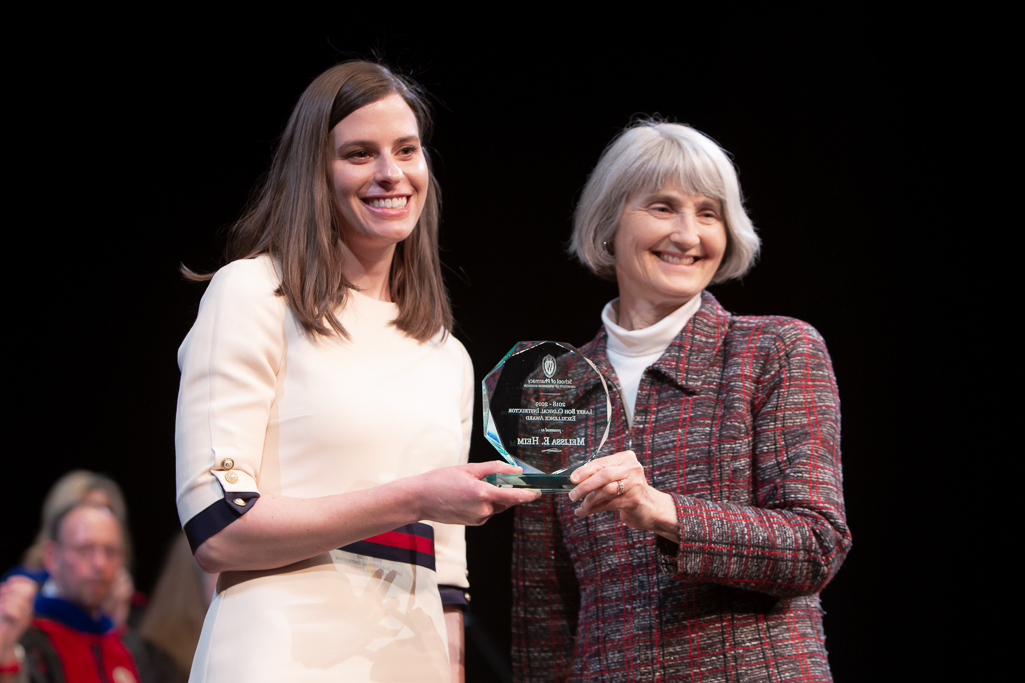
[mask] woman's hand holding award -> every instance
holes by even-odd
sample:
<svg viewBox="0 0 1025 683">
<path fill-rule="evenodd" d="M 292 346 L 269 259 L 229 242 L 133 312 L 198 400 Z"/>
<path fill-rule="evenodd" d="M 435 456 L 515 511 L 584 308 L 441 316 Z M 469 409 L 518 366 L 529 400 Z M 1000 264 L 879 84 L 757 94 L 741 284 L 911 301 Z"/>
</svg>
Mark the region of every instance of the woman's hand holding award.
<svg viewBox="0 0 1025 683">
<path fill-rule="evenodd" d="M 508 462 L 524 469 L 520 474 L 491 474 L 485 480 L 499 487 L 529 488 L 551 493 L 566 493 L 575 486 L 568 478 L 573 471 L 594 458 L 607 439 L 611 414 L 611 403 L 606 381 L 591 361 L 570 344 L 551 341 L 518 342 L 483 380 L 483 407 L 485 436 Z"/>
</svg>

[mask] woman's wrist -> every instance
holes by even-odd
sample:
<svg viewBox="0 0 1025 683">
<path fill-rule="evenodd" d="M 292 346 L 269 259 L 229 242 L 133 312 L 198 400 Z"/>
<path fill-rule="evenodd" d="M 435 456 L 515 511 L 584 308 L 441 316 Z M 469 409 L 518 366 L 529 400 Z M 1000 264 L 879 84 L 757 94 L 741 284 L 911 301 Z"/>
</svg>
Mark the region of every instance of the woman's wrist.
<svg viewBox="0 0 1025 683">
<path fill-rule="evenodd" d="M 404 519 L 395 524 L 396 528 L 403 525 L 420 521 L 426 519 L 425 506 L 421 487 L 417 486 L 417 476 L 412 476 L 398 479 L 383 485 L 381 489 L 384 494 L 384 501 L 385 509 L 398 512 L 409 519 Z"/>
<path fill-rule="evenodd" d="M 674 496 L 652 488 L 656 501 L 656 513 L 653 518 L 652 532 L 674 543 L 680 544 L 679 521 L 676 508 L 676 502 Z"/>
</svg>

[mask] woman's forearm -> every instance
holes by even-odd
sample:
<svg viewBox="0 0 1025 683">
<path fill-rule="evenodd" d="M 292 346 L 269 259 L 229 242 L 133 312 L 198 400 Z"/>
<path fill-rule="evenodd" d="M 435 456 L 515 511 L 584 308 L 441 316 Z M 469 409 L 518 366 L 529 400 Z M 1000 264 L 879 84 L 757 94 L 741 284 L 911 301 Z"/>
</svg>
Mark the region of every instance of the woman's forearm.
<svg viewBox="0 0 1025 683">
<path fill-rule="evenodd" d="M 302 499 L 271 495 L 262 495 L 251 510 L 209 538 L 196 549 L 195 556 L 201 567 L 209 573 L 228 571 L 273 569 L 294 563 L 418 520 L 416 498 L 408 481 L 400 480 L 370 489 L 320 498 Z"/>
<path fill-rule="evenodd" d="M 781 597 L 792 597 L 816 593 L 825 586 L 839 568 L 850 546 L 850 535 L 841 517 L 830 507 L 803 507 L 796 505 L 774 509 L 711 501 L 682 495 L 677 497 L 682 540 L 673 546 L 659 542 L 658 549 L 665 560 L 664 567 L 680 578 L 717 583 L 762 592 Z"/>
<path fill-rule="evenodd" d="M 541 494 L 531 490 L 498 488 L 482 481 L 483 477 L 496 472 L 517 473 L 521 470 L 502 461 L 448 467 L 397 480 L 374 488 L 321 498 L 301 499 L 270 495 L 263 495 L 249 511 L 207 539 L 196 549 L 195 556 L 201 567 L 208 572 L 272 569 L 289 565 L 412 522 L 427 521 L 467 525 L 480 525 L 497 512 L 537 498 Z"/>
</svg>

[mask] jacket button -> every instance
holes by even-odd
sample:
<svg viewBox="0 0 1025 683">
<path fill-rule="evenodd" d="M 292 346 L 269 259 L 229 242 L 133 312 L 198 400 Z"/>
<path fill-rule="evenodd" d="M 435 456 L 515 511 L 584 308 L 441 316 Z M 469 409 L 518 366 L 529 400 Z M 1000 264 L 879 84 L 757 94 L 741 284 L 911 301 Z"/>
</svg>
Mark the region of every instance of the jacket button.
<svg viewBox="0 0 1025 683">
<path fill-rule="evenodd" d="M 245 500 L 244 500 L 240 498 L 235 498 L 233 501 L 234 504 L 240 507 L 244 507 L 246 504 Z"/>
<path fill-rule="evenodd" d="M 225 476 L 225 480 L 229 483 L 233 484 L 237 482 L 238 478 L 237 474 L 233 472 L 228 472 Z"/>
<path fill-rule="evenodd" d="M 234 465 L 232 458 L 225 458 L 221 464 L 223 469 L 228 470 L 232 469 Z"/>
</svg>

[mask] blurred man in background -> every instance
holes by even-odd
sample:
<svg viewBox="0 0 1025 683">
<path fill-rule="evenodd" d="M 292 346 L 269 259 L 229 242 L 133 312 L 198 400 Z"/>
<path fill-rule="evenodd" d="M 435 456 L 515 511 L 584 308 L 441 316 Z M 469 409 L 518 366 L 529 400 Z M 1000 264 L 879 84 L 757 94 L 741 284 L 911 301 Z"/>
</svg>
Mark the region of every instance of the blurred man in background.
<svg viewBox="0 0 1025 683">
<path fill-rule="evenodd" d="M 125 557 L 124 535 L 118 520 L 107 508 L 84 502 L 71 507 L 55 519 L 52 538 L 45 547 L 43 561 L 50 578 L 36 594 L 38 585 L 24 576 L 12 576 L 0 586 L 0 681 L 36 680 L 69 683 L 104 680 L 120 683 L 155 683 L 161 679 L 136 660 L 147 653 L 133 654 L 122 638 L 125 633 L 101 608 L 110 596 L 124 567 Z"/>
</svg>

